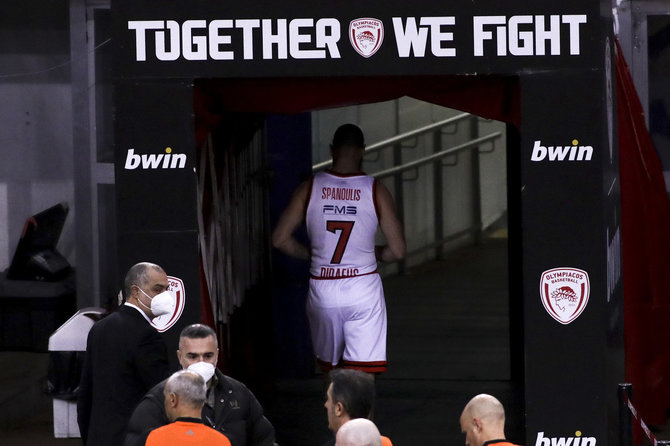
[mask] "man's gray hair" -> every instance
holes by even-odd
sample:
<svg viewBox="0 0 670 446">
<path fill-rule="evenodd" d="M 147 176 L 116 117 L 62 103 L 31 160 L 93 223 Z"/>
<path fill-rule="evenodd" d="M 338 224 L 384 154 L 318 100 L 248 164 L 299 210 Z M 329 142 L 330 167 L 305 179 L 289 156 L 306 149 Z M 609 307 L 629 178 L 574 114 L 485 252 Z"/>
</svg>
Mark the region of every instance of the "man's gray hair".
<svg viewBox="0 0 670 446">
<path fill-rule="evenodd" d="M 183 338 L 196 339 L 202 339 L 207 337 L 212 336 L 216 339 L 217 337 L 216 332 L 210 327 L 206 325 L 197 323 L 199 324 L 192 324 L 184 328 L 181 332 L 179 338 L 180 343 Z"/>
<path fill-rule="evenodd" d="M 148 271 L 150 268 L 160 272 L 164 272 L 163 268 L 155 264 L 148 262 L 140 262 L 131 267 L 126 274 L 124 281 L 123 293 L 126 301 L 130 296 L 131 292 L 130 290 L 133 285 L 140 287 L 148 282 Z"/>
<path fill-rule="evenodd" d="M 187 405 L 194 407 L 203 407 L 206 397 L 206 386 L 203 378 L 198 374 L 194 372 L 186 370 L 181 370 L 170 376 L 166 382 L 165 389 L 166 394 L 173 393 L 179 397 L 180 401 Z"/>
</svg>

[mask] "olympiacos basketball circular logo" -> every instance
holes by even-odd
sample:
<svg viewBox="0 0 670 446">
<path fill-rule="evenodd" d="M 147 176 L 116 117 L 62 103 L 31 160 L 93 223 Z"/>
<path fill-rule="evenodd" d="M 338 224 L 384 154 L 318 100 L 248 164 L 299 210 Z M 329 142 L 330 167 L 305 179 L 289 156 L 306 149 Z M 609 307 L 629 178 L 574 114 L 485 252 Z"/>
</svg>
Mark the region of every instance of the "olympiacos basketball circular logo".
<svg viewBox="0 0 670 446">
<path fill-rule="evenodd" d="M 185 306 L 185 288 L 182 280 L 176 277 L 168 276 L 169 291 L 173 296 L 173 306 L 171 311 L 164 315 L 154 318 L 150 323 L 160 332 L 165 332 L 170 328 L 178 321 L 182 314 Z"/>
<path fill-rule="evenodd" d="M 364 57 L 368 58 L 378 51 L 383 41 L 384 33 L 383 21 L 372 18 L 359 18 L 350 22 L 349 31 L 350 42 L 355 50 Z"/>
<path fill-rule="evenodd" d="M 540 286 L 540 294 L 543 306 L 550 316 L 560 323 L 566 325 L 570 323 L 580 316 L 587 304 L 589 299 L 590 287 L 589 277 L 587 272 L 580 269 L 572 268 L 555 268 L 546 271 L 541 275 Z"/>
</svg>

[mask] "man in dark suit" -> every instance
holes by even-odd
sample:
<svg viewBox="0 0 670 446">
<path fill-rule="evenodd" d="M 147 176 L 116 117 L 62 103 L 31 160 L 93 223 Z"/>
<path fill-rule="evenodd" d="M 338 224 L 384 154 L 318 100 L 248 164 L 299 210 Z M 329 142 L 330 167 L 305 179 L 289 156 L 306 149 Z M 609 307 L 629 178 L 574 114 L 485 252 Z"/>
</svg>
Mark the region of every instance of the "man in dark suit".
<svg viewBox="0 0 670 446">
<path fill-rule="evenodd" d="M 153 318 L 169 311 L 172 297 L 167 291 L 169 285 L 166 273 L 160 266 L 150 263 L 139 263 L 130 268 L 124 280 L 124 294 L 126 301 L 118 310 L 95 324 L 89 332 L 77 406 L 79 428 L 84 444 L 95 446 L 117 446 L 123 444 L 127 423 L 134 408 L 148 390 L 169 375 L 167 349 L 161 336 L 150 323 Z"/>
</svg>

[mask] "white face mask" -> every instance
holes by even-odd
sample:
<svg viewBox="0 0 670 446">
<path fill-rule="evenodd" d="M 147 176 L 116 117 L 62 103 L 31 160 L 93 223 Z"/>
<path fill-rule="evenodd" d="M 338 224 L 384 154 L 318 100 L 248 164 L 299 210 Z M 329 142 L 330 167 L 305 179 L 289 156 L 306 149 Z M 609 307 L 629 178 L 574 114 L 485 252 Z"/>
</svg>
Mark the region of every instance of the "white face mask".
<svg viewBox="0 0 670 446">
<path fill-rule="evenodd" d="M 138 287 L 138 288 L 145 296 L 149 298 L 151 302 L 150 307 L 145 306 L 138 298 L 138 302 L 144 307 L 150 310 L 152 314 L 156 317 L 166 314 L 170 313 L 175 305 L 174 300 L 172 293 L 166 290 L 158 294 L 152 298 L 145 293 L 142 289 Z"/>
<path fill-rule="evenodd" d="M 204 380 L 206 384 L 210 379 L 214 376 L 215 370 L 215 366 L 209 362 L 205 362 L 201 361 L 190 365 L 186 370 L 192 371 L 199 374 Z"/>
</svg>

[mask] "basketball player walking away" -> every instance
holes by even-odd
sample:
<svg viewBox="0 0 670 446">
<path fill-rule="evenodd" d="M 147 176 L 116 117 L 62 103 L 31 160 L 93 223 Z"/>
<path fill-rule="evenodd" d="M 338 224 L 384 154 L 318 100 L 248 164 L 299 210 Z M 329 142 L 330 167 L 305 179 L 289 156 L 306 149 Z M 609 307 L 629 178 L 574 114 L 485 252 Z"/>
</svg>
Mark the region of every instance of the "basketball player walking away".
<svg viewBox="0 0 670 446">
<path fill-rule="evenodd" d="M 298 187 L 280 218 L 272 236 L 273 246 L 291 256 L 311 260 L 307 311 L 315 354 L 320 367 L 326 372 L 336 367 L 352 368 L 371 373 L 380 373 L 386 371 L 386 311 L 382 283 L 377 271 L 377 261 L 392 261 L 404 258 L 406 247 L 402 226 L 396 215 L 393 199 L 388 190 L 382 183 L 361 172 L 361 168 L 365 145 L 362 130 L 353 124 L 345 124 L 336 129 L 331 146 L 333 164 L 330 170 L 318 173 Z M 293 234 L 304 218 L 310 242 L 310 249 L 297 241 Z M 379 225 L 387 241 L 386 246 L 375 246 L 375 235 Z"/>
</svg>

